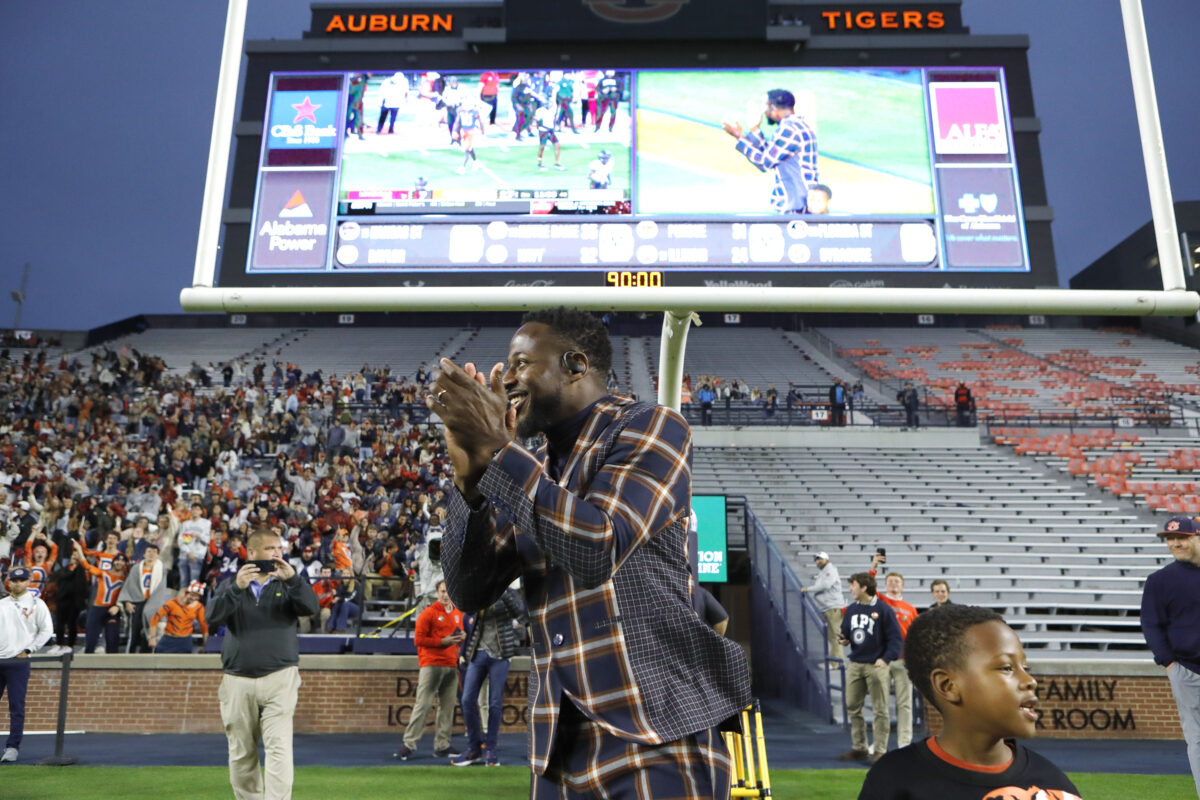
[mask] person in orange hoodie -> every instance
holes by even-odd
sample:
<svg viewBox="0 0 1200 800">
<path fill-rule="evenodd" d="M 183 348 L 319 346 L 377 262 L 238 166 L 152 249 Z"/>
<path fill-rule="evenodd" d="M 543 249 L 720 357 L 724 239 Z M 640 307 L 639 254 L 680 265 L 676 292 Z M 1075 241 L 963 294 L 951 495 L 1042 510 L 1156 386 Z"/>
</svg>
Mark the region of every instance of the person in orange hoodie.
<svg viewBox="0 0 1200 800">
<path fill-rule="evenodd" d="M 209 632 L 205 617 L 204 606 L 200 601 L 204 591 L 204 585 L 197 580 L 188 586 L 182 601 L 178 598 L 173 598 L 166 603 L 151 617 L 150 624 L 149 641 L 154 653 L 192 653 L 192 634 L 197 625 L 206 645 Z M 157 625 L 165 618 L 166 625 L 163 635 L 159 637 Z"/>
<path fill-rule="evenodd" d="M 459 644 L 465 639 L 461 612 L 453 606 L 444 581 L 439 581 L 436 586 L 437 600 L 420 614 L 416 623 L 414 639 L 417 649 L 420 668 L 415 703 L 396 758 L 406 760 L 413 755 L 426 726 L 426 717 L 436 698 L 438 706 L 434 743 L 434 755 L 438 758 L 452 758 L 461 754 L 451 749 L 450 740 L 458 681 L 457 657 Z"/>
<path fill-rule="evenodd" d="M 349 542 L 349 532 L 344 528 L 337 528 L 331 546 L 331 554 L 332 568 L 341 572 L 345 575 L 353 573 L 353 566 L 351 550 Z"/>
</svg>

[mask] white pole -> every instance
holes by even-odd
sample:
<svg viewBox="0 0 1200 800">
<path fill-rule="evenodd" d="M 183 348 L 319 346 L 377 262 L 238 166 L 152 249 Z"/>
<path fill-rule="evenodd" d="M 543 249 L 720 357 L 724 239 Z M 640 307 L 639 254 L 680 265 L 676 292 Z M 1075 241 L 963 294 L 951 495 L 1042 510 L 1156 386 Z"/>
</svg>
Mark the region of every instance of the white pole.
<svg viewBox="0 0 1200 800">
<path fill-rule="evenodd" d="M 679 411 L 681 406 L 682 383 L 686 343 L 693 311 L 664 311 L 662 335 L 660 345 L 658 384 L 658 403 Z"/>
<path fill-rule="evenodd" d="M 1161 274 L 1164 290 L 1180 290 L 1186 288 L 1162 135 L 1141 0 L 1120 0 L 1132 80 L 1133 90 L 1147 178 Z"/>
<path fill-rule="evenodd" d="M 804 288 L 726 287 L 716 290 L 706 287 L 653 288 L 581 287 L 420 287 L 258 287 L 254 288 L 184 288 L 179 297 L 185 311 L 249 312 L 254 311 L 363 311 L 526 310 L 565 305 L 594 310 L 639 311 L 685 308 L 696 311 L 748 311 L 1006 314 L 1045 314 L 1153 316 L 1192 316 L 1200 309 L 1200 294 L 1189 291 L 1148 291 L 1037 289 L 979 289 L 816 287 Z"/>
<path fill-rule="evenodd" d="M 212 128 L 193 279 L 193 287 L 212 287 L 214 283 L 220 228 L 240 71 L 248 0 L 228 0 L 228 8 Z"/>
</svg>

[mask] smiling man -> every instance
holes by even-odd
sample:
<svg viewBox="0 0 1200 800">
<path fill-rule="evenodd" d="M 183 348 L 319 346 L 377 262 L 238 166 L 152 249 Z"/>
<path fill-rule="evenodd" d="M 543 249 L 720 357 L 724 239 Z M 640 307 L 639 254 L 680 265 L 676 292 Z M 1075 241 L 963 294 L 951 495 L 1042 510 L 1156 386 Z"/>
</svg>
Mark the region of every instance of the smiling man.
<svg viewBox="0 0 1200 800">
<path fill-rule="evenodd" d="M 521 576 L 532 628 L 533 662 L 529 685 L 532 798 L 572 796 L 708 798 L 729 796 L 729 760 L 717 729 L 750 702 L 749 679 L 744 652 L 703 623 L 689 605 L 686 539 L 690 508 L 691 435 L 685 420 L 670 408 L 607 395 L 605 380 L 611 364 L 611 345 L 602 323 L 584 311 L 560 308 L 529 313 L 511 341 L 508 362 L 493 366 L 489 379 L 469 364 L 462 368 L 444 359 L 428 402 L 444 421 L 457 491 L 451 494 L 441 560 L 452 600 L 467 613 L 482 610 L 496 601 L 515 578 Z M 545 443 L 533 450 L 524 441 L 541 433 Z"/>
<path fill-rule="evenodd" d="M 1175 561 L 1147 577 L 1142 600 L 1140 620 L 1143 634 L 1156 662 L 1165 668 L 1177 706 L 1186 743 L 1191 771 L 1200 795 L 1200 537 L 1196 521 L 1186 516 L 1170 518 L 1157 535 L 1165 540 Z"/>
</svg>

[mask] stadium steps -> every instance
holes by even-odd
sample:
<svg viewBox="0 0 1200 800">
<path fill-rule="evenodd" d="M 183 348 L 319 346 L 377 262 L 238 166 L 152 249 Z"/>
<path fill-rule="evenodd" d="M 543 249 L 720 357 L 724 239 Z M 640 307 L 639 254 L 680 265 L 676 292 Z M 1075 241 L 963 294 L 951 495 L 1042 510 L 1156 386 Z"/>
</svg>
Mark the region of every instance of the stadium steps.
<svg viewBox="0 0 1200 800">
<path fill-rule="evenodd" d="M 742 494 L 802 580 L 811 579 L 813 552 L 828 551 L 844 577 L 867 568 L 877 546 L 888 548 L 888 568 L 906 577 L 906 600 L 919 602 L 935 577 L 950 581 L 952 599 L 1001 609 L 1031 631 L 1054 630 L 1064 612 L 1077 608 L 1102 621 L 1071 622 L 1071 636 L 1032 636 L 1027 648 L 1094 654 L 1123 648 L 1125 657 L 1139 653 L 1140 634 L 1127 630 L 1136 623 L 1144 577 L 1163 563 L 1160 544 L 1147 535 L 1147 523 L 1128 504 L 1096 493 L 1044 465 L 995 446 L 953 450 L 856 449 L 799 447 L 699 449 L 694 463 L 694 490 Z M 1119 618 L 1112 626 L 1132 635 L 1115 638 L 1102 622 L 1105 617 Z"/>
</svg>

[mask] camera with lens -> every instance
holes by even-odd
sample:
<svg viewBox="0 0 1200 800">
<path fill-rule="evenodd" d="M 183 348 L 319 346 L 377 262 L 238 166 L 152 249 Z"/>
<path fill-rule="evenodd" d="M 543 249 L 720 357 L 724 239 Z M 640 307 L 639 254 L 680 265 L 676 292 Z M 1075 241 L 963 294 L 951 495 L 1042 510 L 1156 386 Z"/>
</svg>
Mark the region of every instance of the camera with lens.
<svg viewBox="0 0 1200 800">
<path fill-rule="evenodd" d="M 428 558 L 432 563 L 436 565 L 440 564 L 440 554 L 443 534 L 440 532 L 429 534 L 426 545 Z"/>
</svg>

